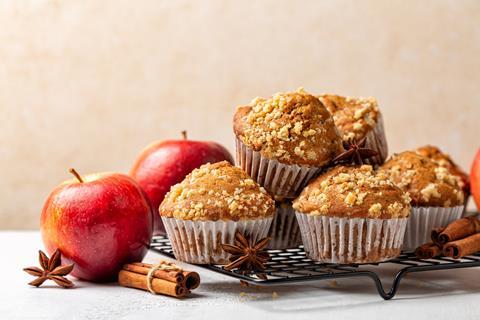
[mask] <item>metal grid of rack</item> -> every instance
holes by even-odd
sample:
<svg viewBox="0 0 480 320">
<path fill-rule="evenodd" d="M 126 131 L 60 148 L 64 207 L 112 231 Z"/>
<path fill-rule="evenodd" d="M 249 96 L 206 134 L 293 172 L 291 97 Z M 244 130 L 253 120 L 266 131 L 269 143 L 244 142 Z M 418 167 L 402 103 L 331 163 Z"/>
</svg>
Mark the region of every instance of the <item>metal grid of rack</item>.
<svg viewBox="0 0 480 320">
<path fill-rule="evenodd" d="M 411 252 L 404 252 L 397 258 L 384 262 L 358 265 L 352 264 L 332 264 L 316 262 L 307 258 L 302 245 L 297 248 L 278 250 L 268 250 L 271 259 L 266 263 L 265 273 L 268 279 L 261 279 L 253 274 L 245 275 L 235 270 L 229 271 L 218 265 L 200 265 L 201 267 L 253 284 L 262 286 L 277 285 L 284 285 L 292 283 L 333 279 L 359 277 L 369 278 L 373 281 L 380 296 L 386 300 L 393 298 L 397 292 L 401 281 L 406 274 L 420 272 L 475 267 L 480 266 L 480 252 L 463 258 L 459 260 L 443 257 L 438 257 L 430 259 L 419 259 Z M 388 264 L 393 264 L 400 267 L 393 280 L 391 287 L 386 291 L 377 272 L 365 269 L 365 266 L 373 266 L 374 270 Z M 166 236 L 154 236 L 151 245 L 151 249 L 164 255 L 174 258 L 170 242 Z"/>
</svg>

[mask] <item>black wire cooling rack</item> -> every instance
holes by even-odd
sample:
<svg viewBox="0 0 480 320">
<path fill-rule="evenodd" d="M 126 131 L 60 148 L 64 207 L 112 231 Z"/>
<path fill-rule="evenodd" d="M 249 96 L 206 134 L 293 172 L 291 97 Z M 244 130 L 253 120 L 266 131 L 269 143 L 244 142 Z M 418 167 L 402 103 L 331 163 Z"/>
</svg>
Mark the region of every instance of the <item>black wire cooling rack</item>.
<svg viewBox="0 0 480 320">
<path fill-rule="evenodd" d="M 198 265 L 209 270 L 216 272 L 253 284 L 262 286 L 277 285 L 283 285 L 292 283 L 343 278 L 364 277 L 372 279 L 380 296 L 386 300 L 393 299 L 399 288 L 400 282 L 407 274 L 411 273 L 451 269 L 476 267 L 480 266 L 480 252 L 457 260 L 445 257 L 438 257 L 430 259 L 418 259 L 413 252 L 404 252 L 397 258 L 385 262 L 359 265 L 351 264 L 328 264 L 313 261 L 306 256 L 302 245 L 297 248 L 280 250 L 268 250 L 271 259 L 267 262 L 265 272 L 267 279 L 261 279 L 253 274 L 249 275 L 242 274 L 235 270 L 229 271 L 218 265 Z M 366 266 L 380 267 L 393 264 L 400 267 L 393 280 L 390 290 L 385 290 L 377 271 L 365 270 Z M 150 249 L 167 256 L 174 258 L 170 242 L 166 236 L 155 236 L 152 240 Z"/>
</svg>

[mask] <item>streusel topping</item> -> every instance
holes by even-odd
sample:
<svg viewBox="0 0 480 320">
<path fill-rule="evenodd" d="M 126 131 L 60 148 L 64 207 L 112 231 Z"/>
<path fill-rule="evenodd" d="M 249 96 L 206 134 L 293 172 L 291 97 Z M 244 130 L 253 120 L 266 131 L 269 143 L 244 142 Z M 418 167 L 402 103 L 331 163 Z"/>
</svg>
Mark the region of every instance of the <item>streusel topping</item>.
<svg viewBox="0 0 480 320">
<path fill-rule="evenodd" d="M 304 189 L 298 198 L 294 200 L 293 204 L 294 210 L 304 213 L 315 215 L 323 215 L 343 217 L 376 218 L 384 219 L 405 217 L 409 216 L 411 210 L 410 203 L 410 199 L 406 193 L 392 183 L 384 173 L 374 171 L 371 165 L 363 165 L 354 167 L 338 166 L 319 176 Z"/>
<path fill-rule="evenodd" d="M 459 185 L 464 191 L 468 190 L 468 184 L 469 178 L 468 174 L 459 167 L 451 158 L 448 154 L 444 153 L 437 147 L 429 145 L 425 145 L 427 146 L 420 147 L 415 150 L 417 153 L 434 161 L 439 166 L 447 168 L 451 173 L 459 178 Z"/>
<path fill-rule="evenodd" d="M 274 202 L 267 192 L 238 167 L 234 167 L 227 161 L 204 165 L 194 170 L 180 183 L 173 186 L 160 206 L 159 211 L 162 216 L 185 220 L 234 220 L 253 219 L 273 216 L 275 209 Z"/>
<path fill-rule="evenodd" d="M 358 98 L 346 97 L 330 94 L 323 94 L 319 96 L 320 101 L 324 104 L 327 109 L 332 115 L 335 123 L 341 133 L 343 141 L 348 141 L 353 139 L 360 140 L 371 130 L 376 126 L 380 112 L 378 108 L 377 100 L 371 97 L 367 98 Z"/>
<path fill-rule="evenodd" d="M 239 107 L 234 117 L 234 131 L 237 137 L 245 144 L 256 151 L 260 151 L 263 156 L 287 164 L 294 164 L 319 167 L 326 164 L 343 150 L 340 135 L 329 112 L 317 98 L 301 89 L 295 92 L 283 93 L 278 93 L 267 99 L 263 98 L 256 98 L 247 106 Z"/>
<path fill-rule="evenodd" d="M 428 158 L 424 157 L 413 151 L 407 151 L 395 155 L 379 168 L 385 172 L 396 185 L 409 194 L 412 199 L 412 205 L 417 206 L 450 207 L 460 205 L 464 202 L 464 195 L 459 185 L 459 179 L 446 168 L 440 166 Z"/>
</svg>

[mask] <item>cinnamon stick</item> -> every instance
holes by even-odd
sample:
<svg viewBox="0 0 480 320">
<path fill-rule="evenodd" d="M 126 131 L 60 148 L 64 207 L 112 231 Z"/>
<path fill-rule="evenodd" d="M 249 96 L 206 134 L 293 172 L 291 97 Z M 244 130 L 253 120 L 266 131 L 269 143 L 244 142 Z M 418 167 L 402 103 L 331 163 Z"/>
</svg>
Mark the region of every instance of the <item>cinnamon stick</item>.
<svg viewBox="0 0 480 320">
<path fill-rule="evenodd" d="M 196 289 L 200 284 L 200 277 L 197 272 L 181 270 L 182 271 L 169 270 L 171 271 L 163 270 L 156 270 L 153 275 L 157 278 L 163 279 L 168 281 L 180 283 L 183 286 L 190 290 Z M 144 263 L 138 262 L 124 265 L 123 268 L 125 270 L 147 275 L 150 270 L 155 265 Z"/>
<path fill-rule="evenodd" d="M 438 237 L 439 239 L 439 235 L 446 229 L 443 227 L 439 227 L 441 228 L 436 228 L 431 231 L 431 238 L 432 242 L 438 245 L 439 246 L 441 246 Z"/>
<path fill-rule="evenodd" d="M 169 281 L 162 279 L 157 278 L 153 278 L 151 284 L 152 289 L 155 293 L 160 294 L 166 295 L 179 298 L 186 296 L 190 292 L 187 288 L 178 283 Z M 137 273 L 125 270 L 121 270 L 119 274 L 118 280 L 120 285 L 144 290 L 148 291 L 147 276 L 142 274 Z"/>
<path fill-rule="evenodd" d="M 423 259 L 429 259 L 440 255 L 442 250 L 441 249 L 438 245 L 432 242 L 421 245 L 415 251 L 415 255 L 420 258 Z"/>
<path fill-rule="evenodd" d="M 461 239 L 467 237 L 476 233 L 480 232 L 480 222 L 477 218 L 473 217 L 467 217 L 455 221 L 448 225 L 438 236 L 438 242 L 443 245 L 449 242 Z"/>
<path fill-rule="evenodd" d="M 464 256 L 475 253 L 480 251 L 480 232 L 462 239 L 447 243 L 444 247 L 443 252 L 444 255 L 451 258 L 458 259 Z"/>
<path fill-rule="evenodd" d="M 184 281 L 183 283 L 186 288 L 190 290 L 196 289 L 200 284 L 200 277 L 198 273 L 197 272 L 189 271 L 183 271 Z"/>
<path fill-rule="evenodd" d="M 163 270 L 156 270 L 153 275 L 154 277 L 166 280 L 172 282 L 183 283 L 185 279 L 183 273 L 180 271 L 169 270 L 171 271 Z M 150 270 L 155 265 L 138 262 L 124 265 L 123 268 L 125 270 L 142 274 L 147 275 Z"/>
</svg>

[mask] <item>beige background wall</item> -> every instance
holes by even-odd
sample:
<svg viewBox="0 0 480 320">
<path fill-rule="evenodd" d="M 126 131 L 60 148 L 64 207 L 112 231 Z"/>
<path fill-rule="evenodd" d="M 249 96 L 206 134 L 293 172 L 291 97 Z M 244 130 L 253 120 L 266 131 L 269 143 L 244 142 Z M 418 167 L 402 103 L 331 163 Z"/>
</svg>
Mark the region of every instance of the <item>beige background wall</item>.
<svg viewBox="0 0 480 320">
<path fill-rule="evenodd" d="M 217 140 L 232 149 L 231 117 L 234 107 L 255 97 L 302 86 L 313 92 L 335 92 L 350 95 L 372 95 L 379 99 L 384 115 L 391 150 L 398 151 L 427 143 L 440 145 L 467 169 L 478 145 L 480 110 L 480 1 L 251 1 L 186 1 L 2 0 L 0 4 L 0 228 L 37 228 L 40 209 L 51 188 L 68 177 L 67 168 L 73 166 L 83 173 L 103 170 L 127 171 L 140 150 L 152 140 L 178 137 L 181 129 L 188 129 L 191 138 Z"/>
</svg>

